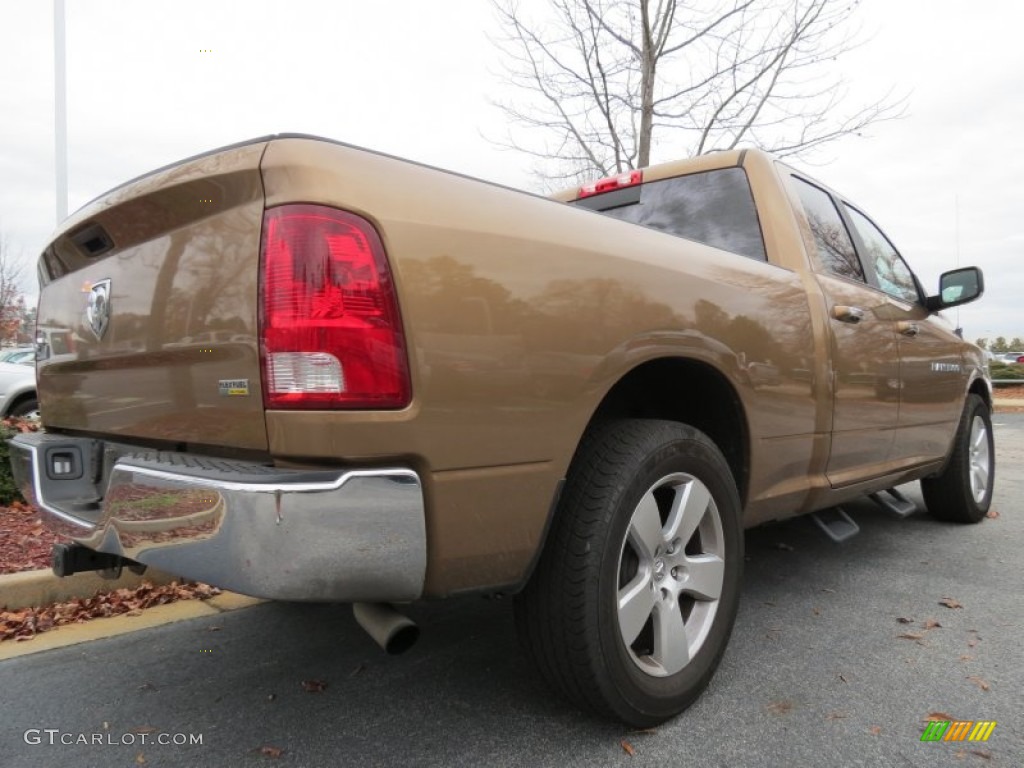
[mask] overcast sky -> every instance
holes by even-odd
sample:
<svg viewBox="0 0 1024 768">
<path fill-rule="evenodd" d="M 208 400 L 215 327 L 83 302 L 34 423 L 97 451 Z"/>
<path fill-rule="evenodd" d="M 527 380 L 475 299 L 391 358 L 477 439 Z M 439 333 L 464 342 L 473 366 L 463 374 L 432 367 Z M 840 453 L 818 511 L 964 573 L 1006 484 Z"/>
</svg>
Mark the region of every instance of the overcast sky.
<svg viewBox="0 0 1024 768">
<path fill-rule="evenodd" d="M 488 0 L 390 0 L 386 2 L 297 0 L 66 0 L 70 211 L 120 182 L 186 156 L 251 137 L 286 131 L 318 134 L 517 187 L 535 188 L 528 159 L 488 142 L 506 131 L 501 115 L 488 101 L 502 91 L 497 55 L 487 36 L 497 31 Z M 868 98 L 892 88 L 909 96 L 907 117 L 836 145 L 808 171 L 857 202 L 885 229 L 932 292 L 940 272 L 960 264 L 979 264 L 986 271 L 987 295 L 959 312 L 967 338 L 1024 335 L 1024 157 L 1018 148 L 1024 119 L 1024 50 L 1018 34 L 1024 8 L 1013 0 L 992 0 L 971 4 L 950 0 L 862 0 L 859 19 L 872 39 L 845 61 L 853 98 Z M 53 117 L 53 18 L 50 0 L 0 0 L 0 226 L 14 252 L 33 262 L 55 225 Z"/>
</svg>

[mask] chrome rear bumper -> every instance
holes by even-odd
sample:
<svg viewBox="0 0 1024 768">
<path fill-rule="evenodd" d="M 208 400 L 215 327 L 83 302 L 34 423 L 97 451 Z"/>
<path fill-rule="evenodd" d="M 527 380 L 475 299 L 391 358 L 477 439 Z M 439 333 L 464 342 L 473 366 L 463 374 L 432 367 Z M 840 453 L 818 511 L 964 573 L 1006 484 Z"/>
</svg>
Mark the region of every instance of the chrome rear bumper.
<svg viewBox="0 0 1024 768">
<path fill-rule="evenodd" d="M 321 471 L 286 470 L 250 463 L 212 459 L 191 454 L 139 451 L 135 448 L 88 439 L 36 433 L 19 435 L 9 442 L 12 468 L 23 495 L 40 510 L 48 527 L 95 551 L 118 555 L 189 578 L 252 596 L 299 601 L 406 601 L 421 597 L 426 570 L 426 542 L 422 488 L 418 475 L 407 468 Z"/>
</svg>

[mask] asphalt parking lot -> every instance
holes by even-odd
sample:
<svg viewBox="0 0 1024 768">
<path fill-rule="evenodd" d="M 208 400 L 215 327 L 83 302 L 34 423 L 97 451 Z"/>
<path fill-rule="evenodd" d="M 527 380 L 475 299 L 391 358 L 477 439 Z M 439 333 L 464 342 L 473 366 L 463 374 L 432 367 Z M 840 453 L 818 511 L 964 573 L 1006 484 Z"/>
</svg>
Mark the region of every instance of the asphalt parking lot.
<svg viewBox="0 0 1024 768">
<path fill-rule="evenodd" d="M 1020 637 L 1024 592 L 1020 553 L 1024 532 L 1019 500 L 1024 496 L 1024 414 L 996 414 L 998 517 L 967 527 L 939 523 L 920 512 L 904 520 L 892 519 L 868 501 L 847 507 L 863 532 L 842 546 L 825 538 L 807 519 L 749 530 L 743 601 L 731 645 L 709 690 L 687 713 L 659 728 L 643 733 L 579 713 L 547 690 L 516 647 L 509 601 L 466 598 L 413 607 L 410 613 L 422 624 L 421 642 L 405 656 L 387 657 L 364 635 L 344 607 L 285 604 L 263 605 L 0 662 L 1 745 L 3 766 L 246 766 L 250 765 L 577 766 L 632 765 L 754 766 L 1019 766 L 1024 764 L 1024 675 Z M 933 712 L 956 720 L 998 722 L 987 743 L 920 742 L 924 721 Z M 180 738 L 202 738 L 202 744 L 156 744 L 158 737 Z M 82 736 L 102 743 L 63 745 Z M 915 485 L 907 493 L 921 502 Z"/>
</svg>

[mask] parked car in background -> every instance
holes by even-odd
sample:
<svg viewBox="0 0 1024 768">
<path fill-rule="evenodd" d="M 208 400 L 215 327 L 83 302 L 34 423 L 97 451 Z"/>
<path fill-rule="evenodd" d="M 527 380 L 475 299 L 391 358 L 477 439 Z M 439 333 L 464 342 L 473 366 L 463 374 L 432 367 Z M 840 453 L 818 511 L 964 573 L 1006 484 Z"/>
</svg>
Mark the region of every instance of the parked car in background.
<svg viewBox="0 0 1024 768">
<path fill-rule="evenodd" d="M 995 355 L 995 361 L 1007 364 L 1018 364 L 1024 361 L 1024 352 L 1017 351 L 1013 352 L 1008 352 Z"/>
<path fill-rule="evenodd" d="M 0 416 L 6 418 L 12 416 L 27 418 L 39 418 L 39 409 L 37 397 L 35 369 L 33 365 L 7 362 L 0 362 Z"/>
<path fill-rule="evenodd" d="M 35 364 L 35 349 L 32 347 L 17 347 L 6 349 L 0 352 L 0 362 L 19 363 Z"/>
</svg>

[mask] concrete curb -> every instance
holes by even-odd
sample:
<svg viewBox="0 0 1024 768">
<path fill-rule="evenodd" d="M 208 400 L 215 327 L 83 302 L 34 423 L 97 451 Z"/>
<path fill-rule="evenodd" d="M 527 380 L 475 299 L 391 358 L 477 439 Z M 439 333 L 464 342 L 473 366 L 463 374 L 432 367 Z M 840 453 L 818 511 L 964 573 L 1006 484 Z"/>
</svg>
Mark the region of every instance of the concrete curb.
<svg viewBox="0 0 1024 768">
<path fill-rule="evenodd" d="M 119 579 L 107 580 L 92 572 L 78 573 L 68 577 L 59 578 L 50 570 L 37 570 L 0 575 L 0 607 L 10 610 L 43 605 L 84 597 L 91 597 L 98 593 L 124 588 L 134 588 L 146 581 L 155 585 L 167 584 L 180 577 L 150 568 L 141 577 L 125 569 Z"/>
</svg>

